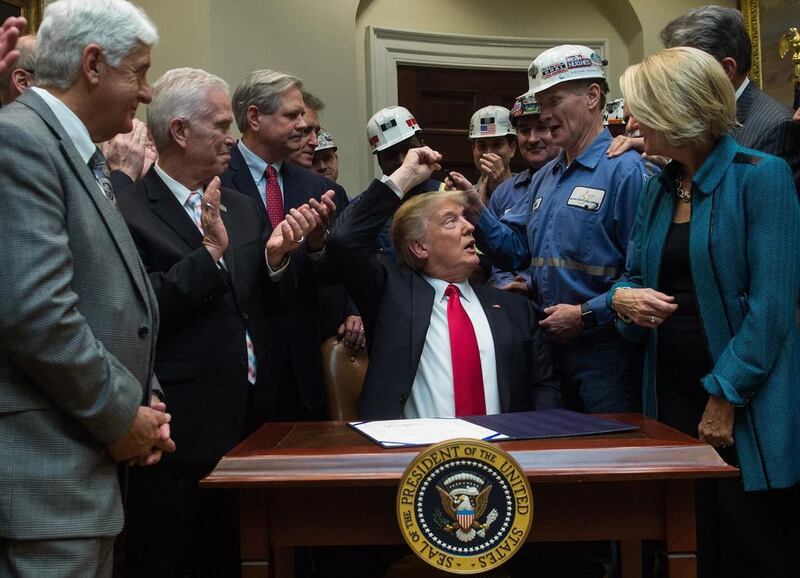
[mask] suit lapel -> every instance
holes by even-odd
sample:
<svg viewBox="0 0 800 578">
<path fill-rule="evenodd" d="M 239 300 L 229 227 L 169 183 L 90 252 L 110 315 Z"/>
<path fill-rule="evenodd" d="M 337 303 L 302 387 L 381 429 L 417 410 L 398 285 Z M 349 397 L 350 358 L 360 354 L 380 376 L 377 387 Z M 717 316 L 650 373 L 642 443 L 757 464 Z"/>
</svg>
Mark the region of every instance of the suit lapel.
<svg viewBox="0 0 800 578">
<path fill-rule="evenodd" d="M 48 105 L 33 91 L 26 91 L 18 100 L 36 112 L 50 128 L 59 140 L 61 150 L 74 171 L 75 175 L 83 186 L 89 198 L 96 208 L 107 228 L 124 261 L 145 305 L 152 307 L 141 264 L 140 258 L 123 218 L 117 209 L 105 196 L 100 189 L 96 179 L 86 163 L 82 159 L 78 153 L 72 141 L 66 133 Z"/>
<path fill-rule="evenodd" d="M 495 352 L 496 369 L 499 399 L 502 413 L 509 411 L 510 403 L 510 394 L 508 370 L 512 361 L 505 356 L 512 350 L 511 344 L 506 342 L 511 339 L 506 318 L 507 313 L 497 302 L 492 300 L 491 295 L 483 286 L 470 284 L 483 308 L 491 331 Z"/>
<path fill-rule="evenodd" d="M 758 94 L 756 87 L 751 82 L 742 93 L 736 103 L 737 107 L 736 113 L 737 119 L 742 126 L 739 126 L 734 129 L 734 137 L 738 140 L 738 136 L 744 129 L 751 109 Z"/>
<path fill-rule="evenodd" d="M 411 358 L 412 380 L 418 368 L 430 321 L 435 293 L 433 287 L 418 274 L 414 272 L 411 276 Z"/>
<path fill-rule="evenodd" d="M 286 213 L 292 208 L 297 208 L 306 203 L 311 195 L 311 191 L 307 190 L 306 183 L 302 173 L 303 169 L 285 160 L 281 170 L 283 182 L 283 187 L 284 209 Z"/>
<path fill-rule="evenodd" d="M 258 211 L 262 221 L 266 222 L 270 233 L 272 229 L 269 221 L 264 202 L 259 192 L 248 167 L 237 145 L 231 148 L 231 158 L 229 164 L 229 169 L 232 173 L 232 180 L 237 190 L 242 193 L 254 199 L 256 203 Z"/>
<path fill-rule="evenodd" d="M 202 234 L 170 190 L 152 168 L 143 179 L 143 186 L 150 202 L 150 207 L 154 214 L 170 228 L 192 249 L 198 248 L 202 242 Z"/>
</svg>

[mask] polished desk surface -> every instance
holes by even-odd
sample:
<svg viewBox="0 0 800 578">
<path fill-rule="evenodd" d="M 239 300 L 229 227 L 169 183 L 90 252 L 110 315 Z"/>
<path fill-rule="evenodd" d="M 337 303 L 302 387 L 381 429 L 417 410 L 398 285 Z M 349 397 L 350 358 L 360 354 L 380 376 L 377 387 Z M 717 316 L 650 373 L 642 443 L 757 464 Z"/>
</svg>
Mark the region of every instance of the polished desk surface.
<svg viewBox="0 0 800 578">
<path fill-rule="evenodd" d="M 384 449 L 347 426 L 345 422 L 297 422 L 293 423 L 267 423 L 223 458 L 211 474 L 200 483 L 203 487 L 268 488 L 308 486 L 369 486 L 396 485 L 408 465 L 422 448 Z M 640 414 L 608 414 L 599 416 L 638 426 L 638 431 L 576 437 L 498 442 L 497 446 L 510 453 L 519 462 L 529 480 L 553 483 L 692 479 L 710 477 L 734 477 L 739 471 L 725 463 L 712 447 Z"/>
</svg>

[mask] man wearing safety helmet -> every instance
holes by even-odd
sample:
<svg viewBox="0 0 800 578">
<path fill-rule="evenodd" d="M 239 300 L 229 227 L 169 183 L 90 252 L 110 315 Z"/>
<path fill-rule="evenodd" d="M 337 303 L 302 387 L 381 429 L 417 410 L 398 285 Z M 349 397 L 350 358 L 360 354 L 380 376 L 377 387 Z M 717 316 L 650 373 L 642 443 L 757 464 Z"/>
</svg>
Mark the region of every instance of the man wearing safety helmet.
<svg viewBox="0 0 800 578">
<path fill-rule="evenodd" d="M 516 131 L 513 127 L 510 120 L 510 112 L 507 108 L 496 105 L 490 105 L 480 109 L 473 114 L 470 121 L 469 134 L 475 167 L 481 173 L 476 187 L 483 201 L 487 202 L 498 185 L 512 177 L 510 166 L 511 160 L 516 152 Z"/>
<path fill-rule="evenodd" d="M 632 151 L 611 160 L 604 154 L 612 139 L 601 118 L 608 89 L 603 70 L 604 63 L 595 51 L 584 46 L 563 45 L 545 51 L 535 59 L 529 69 L 530 91 L 541 107 L 540 120 L 549 129 L 553 144 L 564 150 L 534 175 L 528 195 L 500 220 L 490 211 L 483 211 L 476 194 L 470 195 L 479 213 L 476 234 L 480 247 L 500 266 L 512 271 L 531 267 L 533 297 L 546 317 L 540 323 L 552 339 L 556 366 L 564 381 L 564 394 L 566 407 L 593 412 L 625 412 L 634 408 L 635 371 L 631 371 L 631 351 L 614 330 L 613 315 L 604 302 L 608 289 L 624 272 L 627 248 L 644 179 L 643 159 Z"/>
<path fill-rule="evenodd" d="M 313 170 L 319 174 L 335 182 L 338 180 L 339 168 L 337 149 L 333 135 L 321 127 L 317 134 L 317 145 L 314 152 L 312 163 Z"/>
<path fill-rule="evenodd" d="M 497 218 L 501 218 L 526 196 L 533 176 L 537 171 L 560 152 L 560 148 L 552 143 L 549 130 L 540 117 L 540 108 L 533 95 L 524 95 L 517 98 L 509 116 L 511 125 L 515 130 L 519 150 L 528 164 L 528 168 L 501 183 L 492 194 L 487 207 Z M 517 272 L 507 272 L 494 266 L 488 284 L 528 295 L 531 282 L 530 273 L 527 269 Z"/>
<path fill-rule="evenodd" d="M 367 137 L 372 153 L 376 155 L 378 163 L 383 173 L 387 177 L 395 172 L 402 164 L 407 154 L 410 149 L 425 146 L 421 134 L 422 129 L 410 111 L 403 106 L 389 106 L 378 111 L 367 122 Z M 376 240 L 376 249 L 380 254 L 385 255 L 394 261 L 395 251 L 391 241 L 389 230 L 392 222 L 390 218 Z M 443 183 L 433 179 L 429 179 L 416 186 L 407 193 L 408 198 L 417 194 L 438 190 Z"/>
</svg>

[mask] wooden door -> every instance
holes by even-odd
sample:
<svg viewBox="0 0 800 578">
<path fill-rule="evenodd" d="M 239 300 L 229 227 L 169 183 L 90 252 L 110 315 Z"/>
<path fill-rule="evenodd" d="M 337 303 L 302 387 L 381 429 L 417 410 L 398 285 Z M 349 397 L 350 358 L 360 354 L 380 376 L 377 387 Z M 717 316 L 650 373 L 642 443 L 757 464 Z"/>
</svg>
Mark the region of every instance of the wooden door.
<svg viewBox="0 0 800 578">
<path fill-rule="evenodd" d="M 516 97 L 528 90 L 527 75 L 525 71 L 474 69 L 456 69 L 399 65 L 398 70 L 398 81 L 399 105 L 406 107 L 414 114 L 422 129 L 426 144 L 444 154 L 443 169 L 460 171 L 473 182 L 477 181 L 478 175 L 473 163 L 470 143 L 468 139 L 470 118 L 475 111 L 485 106 L 498 104 L 511 109 Z M 517 172 L 526 168 L 518 152 L 512 161 L 512 171 Z"/>
</svg>

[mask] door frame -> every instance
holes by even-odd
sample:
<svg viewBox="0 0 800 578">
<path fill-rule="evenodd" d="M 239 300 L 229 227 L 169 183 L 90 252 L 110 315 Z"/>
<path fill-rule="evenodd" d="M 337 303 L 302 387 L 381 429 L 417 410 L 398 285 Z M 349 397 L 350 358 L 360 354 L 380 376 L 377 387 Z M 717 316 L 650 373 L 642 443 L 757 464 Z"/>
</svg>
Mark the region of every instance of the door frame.
<svg viewBox="0 0 800 578">
<path fill-rule="evenodd" d="M 397 70 L 398 65 L 411 65 L 435 67 L 481 69 L 505 69 L 526 71 L 533 58 L 547 49 L 562 44 L 580 44 L 593 48 L 603 59 L 609 59 L 609 39 L 553 39 L 479 36 L 423 32 L 367 26 L 368 67 L 367 72 L 367 119 L 378 109 L 397 104 L 398 99 Z M 372 162 L 374 175 L 378 179 L 381 174 L 377 162 Z"/>
</svg>

